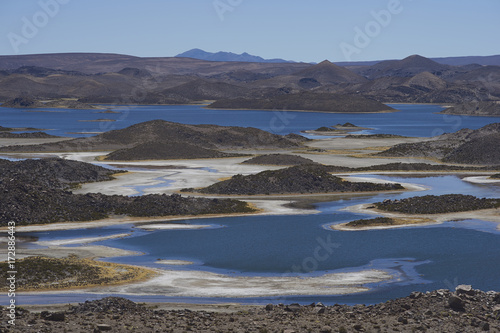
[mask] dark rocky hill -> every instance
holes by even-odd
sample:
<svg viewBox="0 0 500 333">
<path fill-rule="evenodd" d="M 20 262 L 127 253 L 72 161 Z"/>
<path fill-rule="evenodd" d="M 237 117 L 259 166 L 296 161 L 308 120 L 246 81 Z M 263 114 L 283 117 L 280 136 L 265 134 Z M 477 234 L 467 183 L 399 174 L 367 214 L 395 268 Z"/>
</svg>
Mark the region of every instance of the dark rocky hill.
<svg viewBox="0 0 500 333">
<path fill-rule="evenodd" d="M 189 100 L 197 101 L 206 100 L 215 100 L 225 98 L 230 98 L 248 95 L 249 91 L 248 89 L 232 84 L 221 82 L 215 82 L 202 79 L 198 79 L 163 91 L 161 92 L 166 95 L 180 96 Z"/>
<path fill-rule="evenodd" d="M 445 134 L 437 137 L 432 141 L 398 144 L 389 149 L 377 154 L 382 156 L 417 157 L 425 157 L 436 158 L 448 162 L 468 164 L 475 164 L 496 165 L 500 164 L 500 123 L 494 123 L 485 126 L 477 130 L 463 129 L 455 133 Z"/>
<path fill-rule="evenodd" d="M 302 137 L 297 138 L 278 135 L 254 128 L 248 127 L 234 127 L 211 125 L 190 125 L 158 120 L 153 120 L 130 126 L 124 129 L 110 131 L 92 137 L 72 139 L 65 142 L 37 145 L 0 147 L 0 151 L 8 152 L 21 151 L 81 151 L 114 150 L 134 147 L 145 142 L 181 142 L 209 149 L 237 148 L 242 149 L 265 148 L 289 148 L 301 146 Z"/>
<path fill-rule="evenodd" d="M 43 107 L 43 105 L 44 104 L 32 97 L 26 96 L 20 96 L 22 97 L 18 97 L 11 99 L 10 99 L 1 104 L 1 107 L 18 108 L 34 108 Z"/>
<path fill-rule="evenodd" d="M 296 76 L 307 79 L 312 79 L 323 84 L 353 83 L 362 83 L 367 81 L 365 78 L 349 70 L 344 67 L 338 66 L 332 63 L 327 60 L 302 70 L 294 74 Z"/>
<path fill-rule="evenodd" d="M 258 99 L 254 98 L 221 99 L 209 105 L 208 108 L 221 109 L 239 109 L 276 110 L 320 111 L 325 112 L 351 112 L 355 113 L 360 112 L 380 112 L 395 111 L 394 109 L 377 101 L 357 95 L 347 95 L 323 93 L 305 92 L 300 93 L 279 95 L 269 98 Z"/>
<path fill-rule="evenodd" d="M 237 175 L 228 180 L 222 181 L 197 191 L 201 193 L 211 194 L 242 195 L 273 194 L 308 193 L 356 192 L 379 191 L 391 191 L 404 189 L 400 184 L 379 184 L 358 182 L 356 183 L 345 181 L 340 178 L 330 174 L 327 167 L 316 165 L 301 165 L 278 170 L 264 171 L 254 175 L 242 176 L 244 175 Z M 184 191 L 191 191 L 194 189 L 187 189 Z"/>
<path fill-rule="evenodd" d="M 295 155 L 283 154 L 268 154 L 264 155 L 257 156 L 243 162 L 243 164 L 264 165 L 276 165 L 280 166 L 282 165 L 287 166 L 291 166 L 309 164 L 317 164 L 310 159 Z"/>
<path fill-rule="evenodd" d="M 450 70 L 450 66 L 441 64 L 427 58 L 417 55 L 413 55 L 401 60 L 393 60 L 383 61 L 367 68 L 363 68 L 358 72 L 367 78 L 372 79 L 383 77 L 411 77 L 423 72 L 428 72 L 440 76 L 447 71 Z"/>
<path fill-rule="evenodd" d="M 242 154 L 226 153 L 211 149 L 204 148 L 193 144 L 178 142 L 161 142 L 155 141 L 140 144 L 132 148 L 120 149 L 106 155 L 105 160 L 157 160 L 180 159 L 192 159 L 215 158 L 233 157 L 244 156 Z"/>
<path fill-rule="evenodd" d="M 6 226 L 9 221 L 14 221 L 16 225 L 39 224 L 69 221 L 84 221 L 102 219 L 112 215 L 148 216 L 187 215 L 244 212 L 254 211 L 246 203 L 234 200 L 223 200 L 199 198 L 186 198 L 179 195 L 149 195 L 137 197 L 131 197 L 115 195 L 111 196 L 100 194 L 73 194 L 69 190 L 78 183 L 110 180 L 115 171 L 109 170 L 101 167 L 81 162 L 58 159 L 42 159 L 14 162 L 0 159 L 0 192 L 2 196 L 0 202 L 0 226 Z"/>
<path fill-rule="evenodd" d="M 444 162 L 486 165 L 494 165 L 500 163 L 500 133 L 496 133 L 473 139 L 463 144 L 456 149 L 446 155 L 443 159 Z"/>
<path fill-rule="evenodd" d="M 411 214 L 435 214 L 467 211 L 496 208 L 500 208 L 500 199 L 494 199 L 478 198 L 471 195 L 455 194 L 447 194 L 438 196 L 432 195 L 392 200 L 386 200 L 374 204 L 377 209 L 387 211 Z"/>
</svg>

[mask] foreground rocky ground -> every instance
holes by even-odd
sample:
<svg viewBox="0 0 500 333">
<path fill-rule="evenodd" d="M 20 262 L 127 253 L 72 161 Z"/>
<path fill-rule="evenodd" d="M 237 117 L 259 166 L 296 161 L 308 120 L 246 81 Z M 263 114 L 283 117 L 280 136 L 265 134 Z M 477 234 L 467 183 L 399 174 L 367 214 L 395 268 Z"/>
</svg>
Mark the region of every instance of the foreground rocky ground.
<svg viewBox="0 0 500 333">
<path fill-rule="evenodd" d="M 283 305 L 268 305 L 264 307 L 237 308 L 233 311 L 218 312 L 182 310 L 162 310 L 149 307 L 121 298 L 110 297 L 99 300 L 86 302 L 59 312 L 46 312 L 37 313 L 18 308 L 15 326 L 8 326 L 6 320 L 1 323 L 0 332 L 98 332 L 102 331 L 119 332 L 282 332 L 286 333 L 301 332 L 483 332 L 500 332 L 500 293 L 475 290 L 467 286 L 459 286 L 454 293 L 444 289 L 426 293 L 415 292 L 407 297 L 369 306 L 362 305 L 350 306 L 343 305 L 325 306 L 320 303 L 303 306 L 297 304 Z M 2 307 L 2 318 L 7 318 L 7 309 Z"/>
</svg>

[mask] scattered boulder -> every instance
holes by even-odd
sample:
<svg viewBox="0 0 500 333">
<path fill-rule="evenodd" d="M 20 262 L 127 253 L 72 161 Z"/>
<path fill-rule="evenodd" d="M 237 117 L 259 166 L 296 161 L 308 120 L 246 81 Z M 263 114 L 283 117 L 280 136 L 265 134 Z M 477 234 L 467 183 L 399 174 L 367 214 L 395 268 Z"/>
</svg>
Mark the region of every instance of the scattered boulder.
<svg viewBox="0 0 500 333">
<path fill-rule="evenodd" d="M 455 295 L 451 295 L 448 299 L 448 304 L 451 309 L 458 311 L 463 311 L 465 307 L 465 302 L 459 297 Z"/>
</svg>

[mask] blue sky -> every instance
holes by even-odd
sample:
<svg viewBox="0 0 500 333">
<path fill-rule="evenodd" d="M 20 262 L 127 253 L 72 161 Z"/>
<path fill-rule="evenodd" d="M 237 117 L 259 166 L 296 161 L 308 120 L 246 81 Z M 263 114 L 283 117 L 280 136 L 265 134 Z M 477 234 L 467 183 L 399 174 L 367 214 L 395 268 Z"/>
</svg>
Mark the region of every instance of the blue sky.
<svg viewBox="0 0 500 333">
<path fill-rule="evenodd" d="M 141 56 L 172 56 L 193 48 L 199 48 L 212 52 L 223 50 L 238 53 L 246 52 L 268 58 L 281 58 L 309 62 L 317 62 L 327 59 L 332 61 L 396 59 L 415 54 L 432 57 L 500 54 L 500 19 L 500 0 L 315 0 L 311 1 L 285 0 L 100 0 L 0 0 L 0 55 L 69 52 L 98 52 L 117 53 Z"/>
</svg>

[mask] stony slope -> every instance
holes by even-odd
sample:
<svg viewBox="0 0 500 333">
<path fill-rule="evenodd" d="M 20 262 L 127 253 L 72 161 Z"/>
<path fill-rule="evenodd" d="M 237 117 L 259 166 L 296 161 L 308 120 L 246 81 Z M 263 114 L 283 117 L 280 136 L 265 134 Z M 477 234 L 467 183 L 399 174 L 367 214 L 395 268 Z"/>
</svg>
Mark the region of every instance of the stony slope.
<svg viewBox="0 0 500 333">
<path fill-rule="evenodd" d="M 264 171 L 257 174 L 245 176 L 241 175 L 237 175 L 228 180 L 222 181 L 197 191 L 201 193 L 212 194 L 224 194 L 247 195 L 270 194 L 312 193 L 353 192 L 399 190 L 404 188 L 399 184 L 378 184 L 358 182 L 356 183 L 345 181 L 340 178 L 330 174 L 327 167 L 316 165 L 303 165 L 277 170 Z M 186 191 L 193 191 L 193 189 L 186 189 Z"/>
<path fill-rule="evenodd" d="M 134 147 L 145 142 L 177 142 L 186 143 L 209 149 L 222 149 L 227 148 L 244 149 L 267 148 L 291 148 L 300 146 L 303 138 L 277 135 L 259 129 L 248 127 L 233 127 L 213 125 L 190 125 L 158 120 L 153 120 L 130 126 L 124 129 L 110 131 L 92 137 L 69 140 L 61 143 L 56 143 L 39 145 L 19 146 L 1 147 L 0 151 L 8 152 L 23 151 L 87 151 L 114 150 Z"/>
<path fill-rule="evenodd" d="M 310 159 L 295 155 L 283 154 L 269 154 L 257 156 L 243 162 L 243 164 L 262 165 L 275 165 L 282 166 L 280 165 L 289 166 L 308 164 L 315 164 L 315 162 Z"/>
<path fill-rule="evenodd" d="M 493 123 L 476 130 L 463 129 L 454 133 L 446 134 L 437 137 L 432 141 L 413 143 L 398 144 L 387 150 L 377 154 L 381 156 L 418 157 L 425 157 L 436 158 L 448 162 L 471 164 L 477 164 L 496 165 L 500 164 L 500 123 Z"/>
<path fill-rule="evenodd" d="M 109 196 L 101 194 L 73 194 L 69 190 L 78 183 L 109 180 L 114 171 L 86 163 L 59 159 L 42 159 L 13 162 L 5 160 L 0 160 L 0 192 L 2 196 L 0 203 L 0 226 L 6 226 L 9 221 L 14 221 L 16 225 L 39 224 L 69 221 L 84 221 L 102 219 L 114 214 L 119 215 L 140 216 L 194 215 L 203 214 L 221 214 L 239 212 L 250 212 L 254 210 L 245 203 L 235 200 L 222 200 L 199 198 L 186 198 L 179 195 L 148 195 L 136 197 L 118 196 L 120 195 Z"/>
<path fill-rule="evenodd" d="M 496 102 L 468 102 L 470 103 L 465 103 L 453 106 L 454 107 L 447 108 L 440 113 L 447 114 L 465 115 L 476 116 L 500 116 L 500 103 Z"/>
<path fill-rule="evenodd" d="M 212 158 L 235 157 L 245 155 L 238 154 L 226 153 L 211 149 L 204 148 L 193 144 L 177 142 L 162 142 L 155 141 L 143 143 L 131 148 L 119 149 L 105 156 L 105 160 L 157 160 L 180 159 L 193 159 Z"/>
<path fill-rule="evenodd" d="M 450 69 L 451 66 L 440 64 L 430 59 L 417 55 L 413 55 L 401 60 L 390 60 L 381 62 L 367 68 L 360 69 L 360 74 L 368 78 L 372 79 L 391 76 L 402 77 L 410 77 L 423 72 L 428 72 L 433 74 L 442 75 L 442 73 Z"/>
<path fill-rule="evenodd" d="M 309 67 L 298 72 L 292 75 L 299 77 L 313 79 L 323 84 L 353 83 L 362 83 L 367 81 L 365 78 L 349 70 L 344 67 L 338 66 L 332 63 L 326 60 L 316 65 Z"/>
<path fill-rule="evenodd" d="M 332 333 L 363 332 L 500 332 L 500 293 L 494 291 L 488 292 L 473 289 L 469 286 L 459 285 L 454 292 L 444 289 L 425 293 L 413 292 L 409 296 L 373 305 L 338 305 L 328 306 L 318 303 L 302 306 L 298 304 L 284 304 L 253 307 L 220 312 L 184 310 L 167 310 L 157 309 L 122 298 L 110 297 L 85 302 L 59 312 L 47 312 L 37 313 L 19 309 L 15 326 L 8 328 L 9 332 L 21 332 L 25 333 L 50 331 L 56 333 L 67 332 L 70 324 L 72 332 L 91 332 L 108 331 L 115 332 L 138 331 L 147 333 L 160 332 L 181 332 L 185 331 L 202 332 L 277 332 L 291 333 L 296 332 Z M 7 318 L 8 311 L 7 307 L 1 307 L 2 317 Z M 0 323 L 0 330 L 7 327 L 7 321 Z"/>
<path fill-rule="evenodd" d="M 256 99 L 258 98 L 246 98 L 224 99 L 219 100 L 209 105 L 208 108 L 221 109 L 242 109 L 265 110 L 295 110 L 310 111 L 333 112 L 347 113 L 372 112 L 380 112 L 395 111 L 394 109 L 377 101 L 357 95 L 345 95 L 325 93 L 303 92 L 298 93 L 278 95 L 268 98 Z"/>
<path fill-rule="evenodd" d="M 471 195 L 455 194 L 448 194 L 439 196 L 431 195 L 392 200 L 386 200 L 374 204 L 376 208 L 386 211 L 413 214 L 437 214 L 455 212 L 469 211 L 485 209 L 500 208 L 500 199 L 494 199 L 478 198 Z"/>
</svg>

